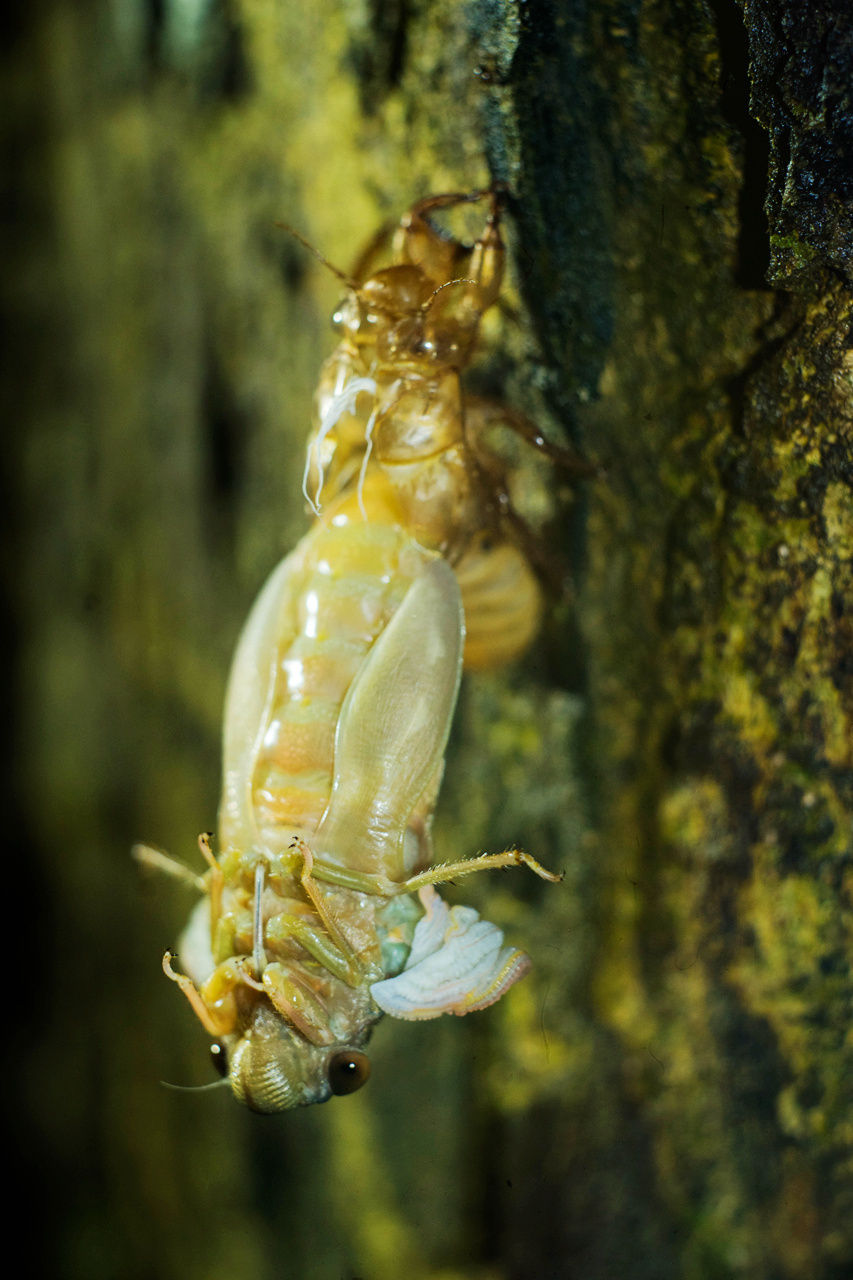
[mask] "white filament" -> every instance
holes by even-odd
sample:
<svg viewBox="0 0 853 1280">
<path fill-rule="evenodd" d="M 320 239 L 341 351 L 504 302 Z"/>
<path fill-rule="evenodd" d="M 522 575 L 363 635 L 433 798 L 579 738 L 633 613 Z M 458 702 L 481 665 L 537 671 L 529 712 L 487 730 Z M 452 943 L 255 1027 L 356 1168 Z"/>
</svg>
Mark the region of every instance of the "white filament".
<svg viewBox="0 0 853 1280">
<path fill-rule="evenodd" d="M 332 397 L 323 415 L 319 429 L 307 452 L 302 487 L 303 494 L 316 516 L 320 517 L 320 499 L 323 487 L 325 470 L 322 458 L 322 447 L 329 433 L 344 414 L 354 412 L 358 395 L 365 392 L 375 396 L 378 386 L 373 378 L 362 377 L 352 379 L 344 385 L 343 389 Z M 314 499 L 309 495 L 307 486 L 311 467 L 312 455 L 318 472 L 318 483 Z"/>
<path fill-rule="evenodd" d="M 266 954 L 263 943 L 262 899 L 265 879 L 265 867 L 263 862 L 258 862 L 255 869 L 253 916 L 253 963 L 257 979 L 262 978 L 266 964 Z"/>
<path fill-rule="evenodd" d="M 363 519 L 368 522 L 363 500 L 363 487 L 368 463 L 373 447 L 373 430 L 378 412 L 378 404 L 372 412 L 366 425 L 365 434 L 366 446 L 360 469 L 357 490 L 358 503 Z"/>
</svg>

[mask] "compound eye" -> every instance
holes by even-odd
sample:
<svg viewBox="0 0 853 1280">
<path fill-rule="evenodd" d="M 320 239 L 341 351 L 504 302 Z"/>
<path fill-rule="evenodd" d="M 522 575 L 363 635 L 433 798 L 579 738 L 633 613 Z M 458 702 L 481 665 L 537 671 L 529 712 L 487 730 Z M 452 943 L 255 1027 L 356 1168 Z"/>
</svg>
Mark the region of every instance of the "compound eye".
<svg viewBox="0 0 853 1280">
<path fill-rule="evenodd" d="M 228 1073 L 228 1059 L 226 1050 L 223 1045 L 218 1042 L 213 1042 L 210 1046 L 210 1052 L 211 1060 L 215 1069 L 220 1076 L 224 1078 Z"/>
<path fill-rule="evenodd" d="M 369 1059 L 363 1054 L 354 1050 L 342 1050 L 332 1056 L 328 1065 L 328 1079 L 333 1095 L 340 1096 L 350 1094 L 358 1090 L 367 1082 L 371 1071 Z"/>
</svg>

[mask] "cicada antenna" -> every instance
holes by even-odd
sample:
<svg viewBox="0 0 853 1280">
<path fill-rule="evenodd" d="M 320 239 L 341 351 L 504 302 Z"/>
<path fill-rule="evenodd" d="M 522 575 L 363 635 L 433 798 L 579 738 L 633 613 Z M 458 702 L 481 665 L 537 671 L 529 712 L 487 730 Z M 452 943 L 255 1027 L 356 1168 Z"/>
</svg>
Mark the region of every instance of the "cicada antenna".
<svg viewBox="0 0 853 1280">
<path fill-rule="evenodd" d="M 286 231 L 309 251 L 314 257 L 351 290 L 359 292 L 360 286 L 358 282 L 337 267 L 314 245 L 295 228 L 290 224 L 284 221 L 275 221 L 273 225 Z"/>
<path fill-rule="evenodd" d="M 338 268 L 332 263 L 305 237 L 291 225 L 283 221 L 277 221 L 272 225 L 285 230 L 301 244 L 323 265 L 357 296 L 363 299 L 364 291 L 361 283 Z M 371 299 L 370 304 L 371 309 L 385 315 L 393 316 L 397 313 L 393 309 L 385 307 Z"/>
</svg>

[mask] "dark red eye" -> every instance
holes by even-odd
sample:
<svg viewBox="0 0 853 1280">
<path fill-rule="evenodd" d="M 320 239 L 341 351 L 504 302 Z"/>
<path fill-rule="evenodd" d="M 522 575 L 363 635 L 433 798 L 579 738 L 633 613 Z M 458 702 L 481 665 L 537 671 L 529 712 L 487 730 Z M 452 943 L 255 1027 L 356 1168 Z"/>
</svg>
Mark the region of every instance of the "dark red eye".
<svg viewBox="0 0 853 1280">
<path fill-rule="evenodd" d="M 328 1079 L 333 1094 L 340 1096 L 355 1092 L 367 1082 L 371 1071 L 369 1059 L 362 1053 L 352 1050 L 341 1050 L 332 1056 L 328 1065 Z"/>
</svg>

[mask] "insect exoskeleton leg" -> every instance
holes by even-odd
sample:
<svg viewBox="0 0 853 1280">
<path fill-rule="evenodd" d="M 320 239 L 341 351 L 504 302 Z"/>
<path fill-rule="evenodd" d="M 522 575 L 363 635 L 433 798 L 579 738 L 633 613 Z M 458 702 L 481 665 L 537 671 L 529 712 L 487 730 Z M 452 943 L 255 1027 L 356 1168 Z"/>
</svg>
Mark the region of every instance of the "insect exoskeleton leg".
<svg viewBox="0 0 853 1280">
<path fill-rule="evenodd" d="M 427 885 L 434 885 L 482 871 L 515 866 L 526 866 L 540 878 L 553 883 L 558 883 L 564 879 L 565 872 L 555 873 L 545 868 L 531 855 L 522 850 L 511 849 L 498 854 L 485 854 L 453 863 L 437 865 L 402 882 L 394 889 L 397 894 L 412 893 Z"/>
<path fill-rule="evenodd" d="M 501 194 L 495 189 L 460 193 L 453 193 L 430 196 L 416 203 L 402 219 L 394 240 L 394 249 L 400 261 L 416 264 L 438 285 L 460 279 L 476 287 L 478 308 L 483 311 L 497 299 L 503 278 L 505 251 L 499 229 Z M 485 231 L 473 245 L 466 244 L 440 230 L 430 220 L 431 214 L 465 204 L 474 204 L 482 201 L 488 202 L 490 209 Z"/>
<path fill-rule="evenodd" d="M 211 944 L 215 945 L 218 925 L 222 908 L 222 896 L 224 885 L 224 874 L 215 857 L 212 850 L 212 834 L 208 832 L 198 835 L 198 847 L 209 867 L 210 920 Z"/>
<path fill-rule="evenodd" d="M 332 1045 L 337 1038 L 330 1028 L 330 1011 L 320 996 L 295 969 L 274 962 L 265 967 L 263 987 L 275 1009 L 280 1013 L 311 1043 L 317 1045 Z"/>
<path fill-rule="evenodd" d="M 233 1033 L 237 1024 L 237 1008 L 233 990 L 241 983 L 246 983 L 248 975 L 240 967 L 241 962 L 232 959 L 217 967 L 204 984 L 200 992 L 188 975 L 176 973 L 171 966 L 173 955 L 168 950 L 163 957 L 163 969 L 167 977 L 178 985 L 205 1029 L 211 1036 L 216 1037 Z"/>
<path fill-rule="evenodd" d="M 467 669 L 495 668 L 521 654 L 538 631 L 542 607 L 541 578 L 556 595 L 564 594 L 568 586 L 565 569 L 543 543 L 543 539 L 517 510 L 511 498 L 512 480 L 517 463 L 509 461 L 500 433 L 509 431 L 546 456 L 555 466 L 575 478 L 597 474 L 599 469 L 570 450 L 547 442 L 535 424 L 511 407 L 483 399 L 469 398 L 465 405 L 464 436 L 471 471 L 476 479 L 493 532 L 482 531 L 470 545 L 456 567 L 465 606 L 467 632 L 464 662 Z"/>
<path fill-rule="evenodd" d="M 345 953 L 333 943 L 326 930 L 316 927 L 299 916 L 282 912 L 268 921 L 265 932 L 267 946 L 274 952 L 279 948 L 284 948 L 291 942 L 296 942 L 301 946 L 330 973 L 351 987 L 356 988 L 365 978 L 365 970 L 349 951 Z"/>
<path fill-rule="evenodd" d="M 480 461 L 487 461 L 495 456 L 487 443 L 488 431 L 497 428 L 504 428 L 514 433 L 532 448 L 541 453 L 569 477 L 590 478 L 601 474 L 601 469 L 597 464 L 581 457 L 575 450 L 554 443 L 546 439 L 538 425 L 519 410 L 498 401 L 469 396 L 466 400 L 466 439 Z"/>
<path fill-rule="evenodd" d="M 142 866 L 164 874 L 203 893 L 208 893 L 208 884 L 206 879 L 195 872 L 178 859 L 172 857 L 161 850 L 143 843 L 136 843 L 131 850 L 131 856 Z"/>
<path fill-rule="evenodd" d="M 303 858 L 303 867 L 300 879 L 303 889 L 314 907 L 330 940 L 324 940 L 317 930 L 306 931 L 303 943 L 310 952 L 334 974 L 354 987 L 363 979 L 364 973 L 357 956 L 326 903 L 321 889 L 316 885 L 313 873 L 314 860 L 313 853 L 305 842 L 300 840 L 298 846 Z"/>
<path fill-rule="evenodd" d="M 439 864 L 401 881 L 393 881 L 382 875 L 353 871 L 315 860 L 313 873 L 315 879 L 340 886 L 387 897 L 413 893 L 424 886 L 445 883 L 477 872 L 516 866 L 526 866 L 542 879 L 556 884 L 564 879 L 564 872 L 556 873 L 550 871 L 524 850 L 511 849 L 498 854 L 485 854 L 451 863 Z"/>
</svg>

